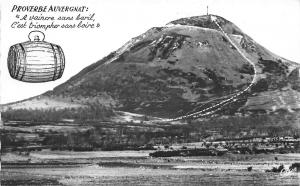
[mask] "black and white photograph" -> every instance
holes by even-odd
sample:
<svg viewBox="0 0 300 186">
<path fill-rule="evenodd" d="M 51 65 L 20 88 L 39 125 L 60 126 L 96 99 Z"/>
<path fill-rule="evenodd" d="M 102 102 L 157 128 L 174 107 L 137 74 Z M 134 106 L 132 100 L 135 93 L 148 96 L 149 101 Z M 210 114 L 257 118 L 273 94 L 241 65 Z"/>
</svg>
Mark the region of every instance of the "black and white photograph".
<svg viewBox="0 0 300 186">
<path fill-rule="evenodd" d="M 0 0 L 0 142 L 1 155 L 0 174 L 1 186 L 38 185 L 81 186 L 106 185 L 188 186 L 205 185 L 269 185 L 300 185 L 300 0 L 72 0 Z"/>
</svg>

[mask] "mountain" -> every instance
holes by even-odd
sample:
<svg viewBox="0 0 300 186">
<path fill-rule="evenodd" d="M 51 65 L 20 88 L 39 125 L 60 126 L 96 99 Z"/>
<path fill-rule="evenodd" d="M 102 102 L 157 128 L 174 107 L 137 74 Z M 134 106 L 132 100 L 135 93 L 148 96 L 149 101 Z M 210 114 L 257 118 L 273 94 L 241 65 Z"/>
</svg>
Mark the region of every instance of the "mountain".
<svg viewBox="0 0 300 186">
<path fill-rule="evenodd" d="M 267 150 L 274 147 L 279 153 L 299 152 L 299 144 L 295 145 L 288 142 L 277 142 L 283 139 L 299 140 L 300 132 L 300 65 L 278 56 L 272 53 L 257 43 L 231 22 L 214 14 L 194 17 L 184 18 L 170 22 L 166 26 L 153 28 L 141 35 L 132 39 L 119 49 L 97 62 L 87 67 L 64 83 L 39 96 L 2 106 L 2 118 L 5 126 L 1 128 L 0 136 L 3 149 L 8 151 L 21 150 L 26 151 L 42 149 L 83 151 L 90 150 L 101 150 L 152 149 L 156 145 L 166 145 L 208 141 L 230 141 L 250 139 L 262 141 Z M 250 149 L 254 149 L 258 143 L 250 143 L 245 145 Z M 276 139 L 276 143 L 264 144 L 267 139 Z"/>
<path fill-rule="evenodd" d="M 182 116 L 190 116 L 195 118 L 211 116 L 240 115 L 245 115 L 253 113 L 271 113 L 284 111 L 290 114 L 299 113 L 300 107 L 300 65 L 278 56 L 272 53 L 257 43 L 234 24 L 220 16 L 212 15 L 205 15 L 174 20 L 163 27 L 155 27 L 129 41 L 119 49 L 97 62 L 87 67 L 64 83 L 41 95 L 30 99 L 6 105 L 3 109 L 45 109 L 86 108 L 92 105 L 99 105 L 108 109 L 145 115 L 150 117 L 169 118 L 178 118 Z"/>
</svg>

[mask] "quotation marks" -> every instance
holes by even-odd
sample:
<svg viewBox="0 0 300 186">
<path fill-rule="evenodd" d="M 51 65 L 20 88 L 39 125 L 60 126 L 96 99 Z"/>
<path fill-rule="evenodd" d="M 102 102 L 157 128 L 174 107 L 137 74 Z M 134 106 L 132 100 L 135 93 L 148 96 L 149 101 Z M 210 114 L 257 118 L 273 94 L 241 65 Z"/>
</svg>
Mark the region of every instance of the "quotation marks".
<svg viewBox="0 0 300 186">
<path fill-rule="evenodd" d="M 58 13 L 59 14 L 48 14 L 44 11 L 37 11 L 37 13 L 31 14 L 24 13 L 26 12 L 35 12 L 34 6 L 32 11 L 29 7 L 29 9 L 24 8 L 23 13 L 19 14 L 19 13 L 15 14 L 15 21 L 11 23 L 11 28 L 24 29 L 24 28 L 40 30 L 47 31 L 45 30 L 58 28 L 67 29 L 91 29 L 100 28 L 101 24 L 95 19 L 97 13 L 90 12 L 88 7 L 82 6 L 85 7 L 77 11 L 75 8 L 71 9 L 70 7 L 66 7 L 58 10 L 62 10 L 62 14 Z M 67 13 L 63 10 L 74 10 Z M 82 13 L 86 11 L 88 13 Z M 51 6 L 49 9 L 50 10 Z"/>
</svg>

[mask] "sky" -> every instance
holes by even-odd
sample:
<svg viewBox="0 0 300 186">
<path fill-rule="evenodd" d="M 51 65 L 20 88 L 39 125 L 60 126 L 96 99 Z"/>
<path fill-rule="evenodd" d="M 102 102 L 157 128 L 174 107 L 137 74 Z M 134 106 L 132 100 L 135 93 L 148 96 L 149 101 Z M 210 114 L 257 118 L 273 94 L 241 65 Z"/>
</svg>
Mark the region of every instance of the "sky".
<svg viewBox="0 0 300 186">
<path fill-rule="evenodd" d="M 0 83 L 1 103 L 7 103 L 24 99 L 38 95 L 52 89 L 58 85 L 66 81 L 85 67 L 99 60 L 120 47 L 132 38 L 137 36 L 145 32 L 152 27 L 163 26 L 169 22 L 181 18 L 206 14 L 206 7 L 209 6 L 209 13 L 218 15 L 232 22 L 240 28 L 257 42 L 274 53 L 289 60 L 300 63 L 300 0 L 84 0 L 47 0 L 1 0 L 0 4 L 1 16 L 1 28 L 0 39 L 1 58 L 0 66 L 1 72 Z M 7 58 L 9 47 L 15 44 L 27 41 L 27 35 L 32 29 L 25 28 L 17 29 L 11 28 L 11 25 L 15 20 L 16 13 L 10 11 L 14 5 L 45 5 L 49 6 L 51 5 L 88 6 L 90 13 L 94 12 L 96 21 L 100 23 L 100 28 L 92 29 L 50 29 L 44 32 L 46 36 L 45 41 L 60 45 L 65 53 L 66 61 L 66 67 L 62 78 L 53 82 L 41 83 L 27 83 L 15 80 L 10 77 L 7 68 Z"/>
</svg>

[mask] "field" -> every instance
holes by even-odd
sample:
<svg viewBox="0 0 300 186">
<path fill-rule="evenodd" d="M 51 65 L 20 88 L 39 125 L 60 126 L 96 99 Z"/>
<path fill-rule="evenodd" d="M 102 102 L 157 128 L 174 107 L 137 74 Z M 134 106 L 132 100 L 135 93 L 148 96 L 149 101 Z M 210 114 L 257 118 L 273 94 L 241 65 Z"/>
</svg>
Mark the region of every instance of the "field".
<svg viewBox="0 0 300 186">
<path fill-rule="evenodd" d="M 300 178 L 300 174 L 295 172 L 281 173 L 265 172 L 282 164 L 286 167 L 295 162 L 300 162 L 300 154 L 274 154 L 242 155 L 230 154 L 220 157 L 202 156 L 192 157 L 152 158 L 147 155 L 153 151 L 107 151 L 79 152 L 42 150 L 38 152 L 32 152 L 29 156 L 21 155 L 14 153 L 6 153 L 2 155 L 2 161 L 1 184 L 6 185 L 108 185 L 208 185 L 298 185 Z M 252 166 L 251 172 L 247 169 Z"/>
</svg>

